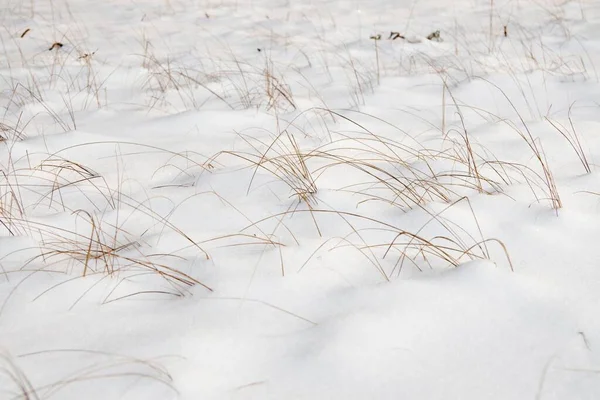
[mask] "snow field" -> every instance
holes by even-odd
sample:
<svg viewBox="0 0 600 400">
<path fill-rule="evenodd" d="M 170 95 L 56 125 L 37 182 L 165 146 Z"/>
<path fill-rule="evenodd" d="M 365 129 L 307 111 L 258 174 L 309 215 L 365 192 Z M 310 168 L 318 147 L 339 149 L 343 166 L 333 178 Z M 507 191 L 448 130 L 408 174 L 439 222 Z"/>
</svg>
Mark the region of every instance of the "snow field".
<svg viewBox="0 0 600 400">
<path fill-rule="evenodd" d="M 13 399 L 349 399 L 596 399 L 600 393 L 599 252 L 599 103 L 600 5 L 593 1 L 454 0 L 291 1 L 165 1 L 2 0 L 0 72 L 0 398 Z M 441 41 L 426 38 L 439 29 Z"/>
</svg>

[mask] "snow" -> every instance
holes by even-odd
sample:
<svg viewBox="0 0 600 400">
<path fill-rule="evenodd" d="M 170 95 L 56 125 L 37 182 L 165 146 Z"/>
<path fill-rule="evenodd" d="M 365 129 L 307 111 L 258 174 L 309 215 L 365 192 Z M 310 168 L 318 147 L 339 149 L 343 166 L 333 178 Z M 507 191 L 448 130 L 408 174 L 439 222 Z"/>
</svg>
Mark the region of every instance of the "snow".
<svg viewBox="0 0 600 400">
<path fill-rule="evenodd" d="M 0 106 L 0 399 L 15 399 L 596 399 L 600 393 L 600 252 L 599 105 L 600 81 L 600 4 L 592 0 L 452 0 L 316 0 L 296 3 L 285 0 L 24 1 L 2 0 L 1 14 Z M 441 41 L 426 40 L 439 29 Z M 392 31 L 407 38 L 388 39 Z"/>
</svg>

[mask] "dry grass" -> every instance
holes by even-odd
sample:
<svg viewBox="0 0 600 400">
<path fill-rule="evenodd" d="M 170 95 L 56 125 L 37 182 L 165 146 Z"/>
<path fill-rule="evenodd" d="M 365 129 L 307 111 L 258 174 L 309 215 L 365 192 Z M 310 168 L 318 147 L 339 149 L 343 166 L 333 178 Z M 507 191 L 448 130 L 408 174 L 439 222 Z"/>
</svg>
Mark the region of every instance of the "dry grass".
<svg viewBox="0 0 600 400">
<path fill-rule="evenodd" d="M 463 158 L 458 152 L 442 152 L 424 148 L 416 148 L 374 133 L 342 113 L 326 110 L 338 119 L 359 129 L 351 134 L 339 131 L 331 133 L 335 138 L 326 144 L 306 150 L 300 146 L 292 131 L 299 131 L 292 121 L 268 143 L 247 135 L 240 135 L 252 151 L 227 151 L 216 154 L 210 161 L 221 161 L 224 156 L 232 156 L 253 170 L 248 191 L 259 170 L 265 172 L 286 185 L 298 203 L 306 204 L 306 209 L 291 205 L 289 210 L 255 222 L 246 228 L 255 227 L 274 220 L 279 221 L 276 226 L 286 225 L 282 221 L 297 214 L 309 213 L 318 234 L 322 237 L 320 215 L 336 215 L 350 230 L 349 237 L 337 238 L 361 252 L 385 279 L 400 271 L 408 259 L 420 270 L 424 263 L 431 266 L 431 258 L 456 267 L 464 258 L 477 259 L 491 257 L 486 245 L 490 241 L 498 243 L 506 253 L 505 246 L 497 239 L 486 239 L 479 230 L 480 239 L 467 235 L 469 241 L 464 241 L 465 232 L 444 220 L 443 216 L 431 212 L 426 205 L 432 202 L 447 203 L 449 208 L 466 199 L 459 192 L 466 190 L 482 193 L 486 185 L 501 194 L 502 183 L 510 183 L 506 164 L 495 165 L 478 161 L 471 146 L 465 145 L 467 157 Z M 328 189 L 351 194 L 360 198 L 356 206 L 375 201 L 407 212 L 414 209 L 424 211 L 432 219 L 416 232 L 410 232 L 388 222 L 355 212 L 348 212 L 325 207 L 319 199 L 319 180 L 328 173 L 355 177 L 353 184 Z M 434 220 L 448 234 L 431 237 L 422 236 L 421 231 Z M 438 172 L 435 165 L 440 161 L 451 161 L 454 165 L 463 163 L 468 167 L 463 171 L 457 170 Z M 391 236 L 387 243 L 374 243 L 363 233 L 371 230 L 383 232 Z M 483 175 L 480 165 L 489 165 L 491 170 L 507 177 L 499 182 Z M 391 271 L 386 271 L 380 261 L 393 253 L 399 256 Z M 372 224 L 370 228 L 356 228 L 356 222 Z M 353 243 L 350 236 L 359 241 Z"/>
<path fill-rule="evenodd" d="M 33 275 L 47 271 L 67 274 L 66 282 L 91 276 L 102 277 L 115 278 L 118 282 L 104 302 L 115 301 L 110 296 L 121 283 L 134 277 L 153 276 L 163 282 L 162 289 L 149 288 L 119 297 L 123 298 L 144 294 L 186 295 L 188 287 L 197 285 L 212 290 L 198 279 L 177 267 L 195 253 L 208 260 L 210 256 L 204 245 L 238 246 L 242 245 L 265 246 L 281 246 L 265 234 L 234 233 L 210 238 L 195 239 L 171 222 L 170 217 L 180 205 L 175 206 L 169 214 L 161 215 L 152 208 L 150 199 L 143 201 L 138 200 L 117 187 L 111 187 L 101 175 L 80 163 L 68 160 L 55 153 L 45 157 L 38 154 L 15 160 L 10 158 L 6 169 L 0 176 L 0 223 L 5 235 L 30 237 L 37 245 L 6 254 L 3 258 L 23 257 L 16 253 L 22 253 L 26 259 L 17 270 L 2 272 L 7 277 L 20 271 L 27 273 L 4 302 L 3 309 L 17 288 Z M 189 245 L 175 252 L 166 254 L 151 252 L 145 236 L 149 236 L 155 241 L 167 233 L 175 235 Z M 51 215 L 62 214 L 61 224 L 50 223 L 33 215 L 40 212 Z M 236 207 L 213 191 L 196 194 L 214 196 L 247 219 Z M 193 161 L 188 154 L 163 151 L 171 157 Z M 85 204 L 85 208 L 70 205 L 76 197 Z M 150 146 L 152 153 L 161 150 Z M 37 163 L 32 163 L 31 158 L 40 159 Z M 127 226 L 135 226 L 134 233 Z M 204 166 L 194 161 L 194 165 Z"/>
<path fill-rule="evenodd" d="M 504 97 L 517 115 L 522 128 L 520 128 L 517 124 L 507 121 L 507 123 L 525 142 L 532 152 L 540 167 L 543 173 L 543 179 L 548 195 L 548 199 L 550 202 L 553 209 L 556 210 L 562 208 L 562 202 L 556 184 L 554 177 L 547 160 L 541 142 L 534 137 L 525 120 L 513 102 L 505 92 L 498 86 L 487 80 L 486 81 L 499 91 Z"/>
<path fill-rule="evenodd" d="M 71 276 L 84 278 L 89 275 L 96 274 L 125 278 L 139 273 L 154 274 L 162 279 L 170 289 L 168 293 L 183 295 L 186 286 L 203 285 L 200 281 L 176 269 L 163 260 L 178 259 L 177 255 L 145 254 L 140 250 L 145 240 L 129 232 L 125 226 L 126 219 L 120 222 L 119 209 L 130 209 L 129 214 L 136 214 L 161 223 L 163 227 L 179 234 L 192 243 L 208 258 L 208 254 L 188 236 L 162 216 L 157 214 L 142 202 L 138 202 L 115 189 L 110 188 L 100 175 L 79 163 L 67 160 L 56 155 L 52 155 L 31 166 L 16 167 L 20 160 L 11 163 L 7 173 L 0 177 L 0 221 L 7 234 L 14 236 L 26 236 L 38 243 L 35 247 L 20 249 L 23 254 L 36 254 L 25 261 L 19 270 L 32 272 L 25 279 L 36 273 L 48 270 L 64 271 Z M 45 208 L 52 213 L 66 214 L 61 225 L 46 222 L 30 215 L 38 208 Z M 72 199 L 74 192 L 86 200 L 88 209 L 73 209 L 64 196 Z M 116 220 L 111 222 L 102 217 L 109 211 L 117 211 Z M 5 257 L 16 256 L 9 252 Z"/>
<path fill-rule="evenodd" d="M 2 383 L 0 393 L 8 399 L 21 400 L 38 400 L 40 399 L 33 385 L 22 370 L 8 354 L 0 353 L 0 383 Z"/>
<path fill-rule="evenodd" d="M 62 350 L 42 351 L 20 355 L 16 359 L 5 353 L 0 353 L 0 377 L 2 398 L 9 400 L 40 400 L 62 395 L 70 386 L 91 384 L 90 388 L 99 381 L 107 381 L 106 384 L 115 379 L 132 384 L 143 382 L 151 382 L 158 383 L 177 393 L 174 387 L 172 378 L 163 366 L 159 364 L 158 359 L 146 360 L 115 354 L 97 351 L 69 349 Z M 23 361 L 32 359 L 39 363 L 48 364 L 44 357 L 49 359 L 57 355 L 67 358 L 74 357 L 86 360 L 86 365 L 54 382 L 36 385 L 28 378 L 26 373 L 20 368 L 17 359 Z"/>
<path fill-rule="evenodd" d="M 592 169 L 582 145 L 581 140 L 575 129 L 574 123 L 571 117 L 571 113 L 572 105 L 569 109 L 569 118 L 568 116 L 569 127 L 568 128 L 563 125 L 558 121 L 554 121 L 546 117 L 546 121 L 567 141 L 581 163 L 586 173 L 591 173 Z"/>
<path fill-rule="evenodd" d="M 174 93 L 182 106 L 186 109 L 201 109 L 212 97 L 232 110 L 255 108 L 278 112 L 288 112 L 296 110 L 296 106 L 291 88 L 271 58 L 267 51 L 263 51 L 263 65 L 255 64 L 241 60 L 230 50 L 230 55 L 229 59 L 211 61 L 218 66 L 209 70 L 200 62 L 196 65 L 176 64 L 168 58 L 161 58 L 154 54 L 152 45 L 144 40 L 144 52 L 142 56 L 142 66 L 148 70 L 148 76 L 142 85 L 148 92 L 150 97 L 149 107 L 153 108 L 160 104 L 164 105 L 169 104 L 169 94 Z M 208 99 L 202 92 L 209 93 Z"/>
</svg>

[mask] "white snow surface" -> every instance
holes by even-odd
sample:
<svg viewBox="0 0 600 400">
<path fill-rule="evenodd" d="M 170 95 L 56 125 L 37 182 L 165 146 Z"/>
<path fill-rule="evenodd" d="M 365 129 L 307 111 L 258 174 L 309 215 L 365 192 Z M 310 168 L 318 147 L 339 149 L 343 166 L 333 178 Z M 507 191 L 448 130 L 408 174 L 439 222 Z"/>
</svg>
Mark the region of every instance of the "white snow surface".
<svg viewBox="0 0 600 400">
<path fill-rule="evenodd" d="M 0 0 L 0 364 L 0 399 L 530 399 L 600 399 L 600 34 L 600 3 L 596 0 L 102 0 Z M 427 39 L 428 34 L 440 30 L 440 41 Z M 387 39 L 395 31 L 405 38 Z"/>
</svg>

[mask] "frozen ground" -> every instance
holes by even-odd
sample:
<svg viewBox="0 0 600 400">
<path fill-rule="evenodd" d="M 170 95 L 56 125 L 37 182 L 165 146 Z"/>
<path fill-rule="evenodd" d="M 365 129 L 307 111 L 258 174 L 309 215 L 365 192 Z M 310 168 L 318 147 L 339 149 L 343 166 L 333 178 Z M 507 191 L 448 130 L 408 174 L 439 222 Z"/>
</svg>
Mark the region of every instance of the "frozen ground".
<svg viewBox="0 0 600 400">
<path fill-rule="evenodd" d="M 220 0 L 0 0 L 0 107 L 0 399 L 596 399 L 600 397 L 600 89 L 600 3 L 595 0 L 350 0 L 346 1 Z M 439 39 L 426 37 L 439 29 Z"/>
</svg>

